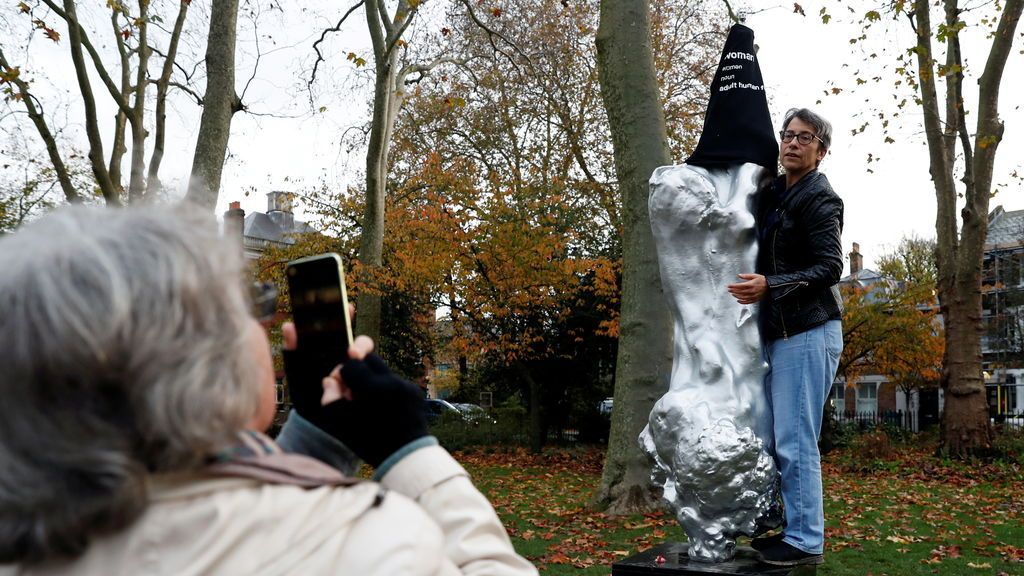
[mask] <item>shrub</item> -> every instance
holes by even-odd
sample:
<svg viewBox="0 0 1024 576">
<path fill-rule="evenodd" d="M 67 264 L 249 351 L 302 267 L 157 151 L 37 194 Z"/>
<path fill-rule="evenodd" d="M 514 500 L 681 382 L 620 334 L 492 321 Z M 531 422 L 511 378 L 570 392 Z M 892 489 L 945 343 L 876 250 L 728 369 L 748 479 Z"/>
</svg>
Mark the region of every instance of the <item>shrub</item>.
<svg viewBox="0 0 1024 576">
<path fill-rule="evenodd" d="M 894 458 L 895 453 L 890 438 L 882 428 L 879 427 L 855 436 L 850 443 L 849 448 L 840 459 L 839 464 L 844 470 L 852 472 L 868 472 L 889 469 L 894 465 Z"/>
<path fill-rule="evenodd" d="M 490 413 L 496 422 L 483 421 L 469 422 L 454 414 L 446 414 L 429 430 L 443 446 L 450 451 L 461 450 L 474 446 L 503 445 L 525 445 L 528 439 L 522 410 L 499 408 Z"/>
<path fill-rule="evenodd" d="M 993 444 L 993 454 L 996 459 L 1013 464 L 1024 465 L 1024 429 L 1001 428 L 997 430 Z"/>
</svg>

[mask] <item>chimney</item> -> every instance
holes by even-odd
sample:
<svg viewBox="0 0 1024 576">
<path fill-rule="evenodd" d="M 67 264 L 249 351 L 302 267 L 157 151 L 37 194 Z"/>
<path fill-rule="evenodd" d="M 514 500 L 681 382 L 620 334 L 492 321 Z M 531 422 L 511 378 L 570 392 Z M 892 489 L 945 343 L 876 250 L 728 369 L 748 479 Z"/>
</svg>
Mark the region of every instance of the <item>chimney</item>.
<svg viewBox="0 0 1024 576">
<path fill-rule="evenodd" d="M 234 201 L 229 204 L 229 209 L 223 214 L 224 226 L 224 233 L 225 237 L 235 236 L 240 242 L 242 240 L 244 225 L 245 212 L 240 207 L 240 202 Z"/>
<path fill-rule="evenodd" d="M 859 250 L 859 244 L 855 241 L 852 245 L 852 249 L 849 254 L 850 268 L 850 274 L 855 277 L 863 268 L 863 257 Z"/>
<path fill-rule="evenodd" d="M 294 218 L 291 205 L 293 193 L 282 191 L 275 191 L 267 194 L 268 200 L 268 209 L 267 216 L 279 226 L 280 226 L 285 233 L 291 233 L 294 229 Z"/>
</svg>

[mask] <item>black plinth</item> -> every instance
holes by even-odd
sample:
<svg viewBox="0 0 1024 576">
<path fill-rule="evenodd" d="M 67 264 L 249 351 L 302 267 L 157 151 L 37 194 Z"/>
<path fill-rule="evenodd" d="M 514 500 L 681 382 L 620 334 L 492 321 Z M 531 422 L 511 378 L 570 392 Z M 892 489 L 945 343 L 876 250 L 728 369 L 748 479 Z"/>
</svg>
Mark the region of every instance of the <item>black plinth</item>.
<svg viewBox="0 0 1024 576">
<path fill-rule="evenodd" d="M 690 561 L 687 554 L 688 545 L 683 543 L 665 543 L 616 563 L 612 564 L 612 576 L 697 576 L 710 574 L 733 576 L 759 575 L 774 576 L 808 576 L 816 573 L 816 566 L 782 567 L 772 566 L 759 561 L 757 552 L 748 547 L 738 547 L 734 559 L 728 562 L 714 564 Z M 656 560 L 661 555 L 666 561 L 659 564 Z"/>
</svg>

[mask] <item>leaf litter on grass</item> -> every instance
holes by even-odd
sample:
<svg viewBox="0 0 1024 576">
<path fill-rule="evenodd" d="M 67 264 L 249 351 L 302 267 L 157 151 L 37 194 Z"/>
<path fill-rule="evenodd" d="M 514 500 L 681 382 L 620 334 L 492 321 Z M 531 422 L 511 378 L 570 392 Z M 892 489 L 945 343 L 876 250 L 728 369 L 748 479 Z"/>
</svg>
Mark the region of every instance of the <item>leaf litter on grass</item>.
<svg viewBox="0 0 1024 576">
<path fill-rule="evenodd" d="M 923 448 L 897 449 L 886 466 L 867 472 L 850 471 L 840 464 L 847 455 L 840 451 L 825 457 L 822 468 L 826 508 L 827 559 L 821 574 L 1024 574 L 1024 476 L 1018 466 L 968 465 L 940 461 Z M 537 456 L 522 449 L 475 450 L 456 454 L 497 510 L 517 548 L 546 574 L 608 574 L 610 564 L 666 541 L 682 541 L 685 537 L 672 516 L 664 512 L 619 517 L 607 515 L 591 507 L 600 479 L 605 452 L 596 448 L 549 449 Z"/>
</svg>

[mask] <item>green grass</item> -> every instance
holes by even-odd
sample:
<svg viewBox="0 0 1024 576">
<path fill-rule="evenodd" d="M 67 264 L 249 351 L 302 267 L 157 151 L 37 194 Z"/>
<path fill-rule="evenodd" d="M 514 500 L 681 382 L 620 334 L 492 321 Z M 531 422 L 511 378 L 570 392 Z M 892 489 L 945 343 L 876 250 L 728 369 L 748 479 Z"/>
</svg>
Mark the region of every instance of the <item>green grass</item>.
<svg viewBox="0 0 1024 576">
<path fill-rule="evenodd" d="M 1024 575 L 1024 476 L 1018 464 L 970 466 L 938 460 L 925 448 L 892 449 L 883 460 L 874 458 L 865 465 L 849 450 L 828 455 L 823 464 L 826 513 L 826 562 L 817 572 L 823 575 Z M 590 504 L 600 476 L 603 455 L 599 449 L 560 449 L 533 456 L 522 450 L 479 450 L 456 454 L 495 507 L 506 526 L 517 550 L 540 568 L 543 574 L 564 575 L 609 574 L 611 563 L 665 541 L 683 541 L 685 537 L 676 522 L 665 513 L 614 518 L 593 510 Z"/>
</svg>

